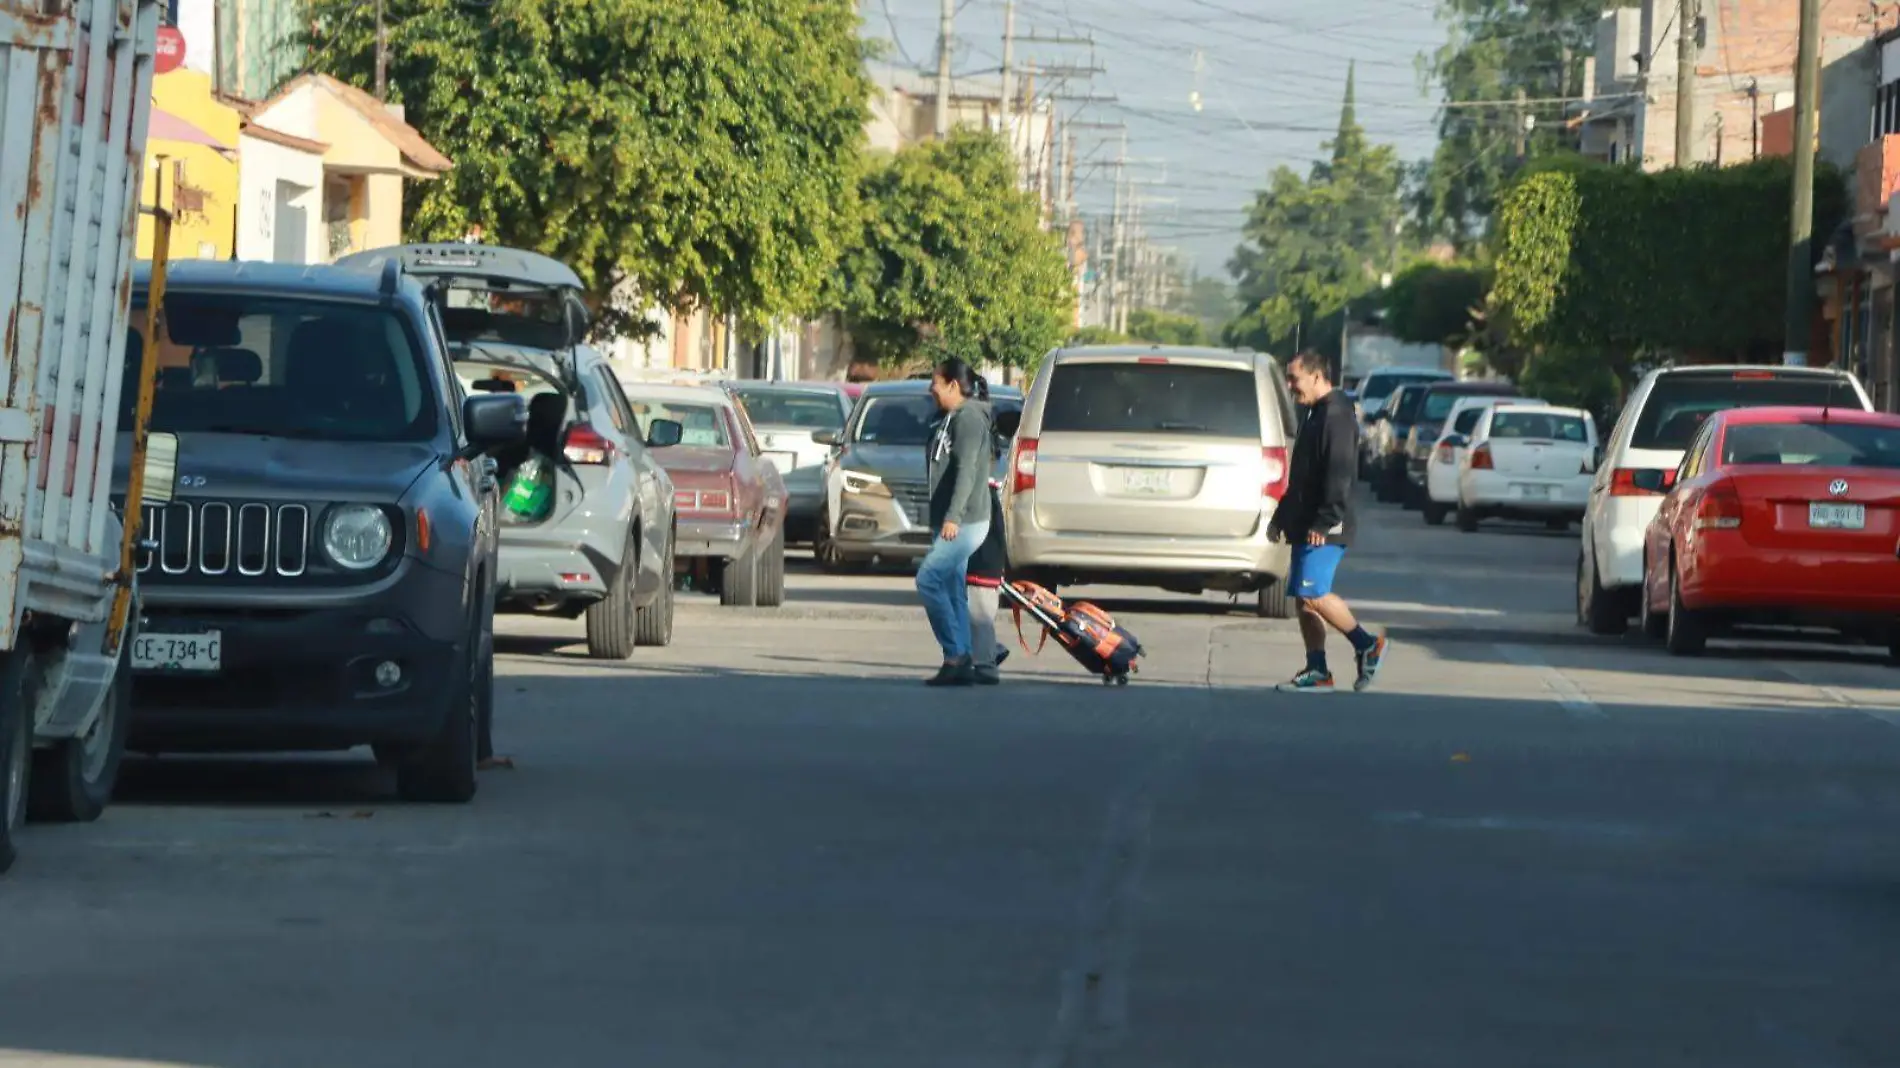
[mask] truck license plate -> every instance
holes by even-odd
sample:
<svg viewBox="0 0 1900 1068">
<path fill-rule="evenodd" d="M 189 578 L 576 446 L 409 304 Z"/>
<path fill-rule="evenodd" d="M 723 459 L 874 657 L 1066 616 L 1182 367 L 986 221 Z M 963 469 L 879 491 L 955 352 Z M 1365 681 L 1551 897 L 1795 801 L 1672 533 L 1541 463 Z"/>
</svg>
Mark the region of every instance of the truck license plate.
<svg viewBox="0 0 1900 1068">
<path fill-rule="evenodd" d="M 141 634 L 134 638 L 132 656 L 134 670 L 212 673 L 221 670 L 221 632 L 216 630 L 193 634 Z"/>
<path fill-rule="evenodd" d="M 1810 528 L 1818 529 L 1861 530 L 1865 528 L 1865 506 L 1861 504 L 1848 504 L 1828 502 L 1811 502 L 1810 507 Z"/>
<path fill-rule="evenodd" d="M 1123 488 L 1126 493 L 1137 495 L 1164 495 L 1170 492 L 1171 488 L 1170 472 L 1166 470 L 1140 469 L 1128 469 L 1123 471 Z"/>
</svg>

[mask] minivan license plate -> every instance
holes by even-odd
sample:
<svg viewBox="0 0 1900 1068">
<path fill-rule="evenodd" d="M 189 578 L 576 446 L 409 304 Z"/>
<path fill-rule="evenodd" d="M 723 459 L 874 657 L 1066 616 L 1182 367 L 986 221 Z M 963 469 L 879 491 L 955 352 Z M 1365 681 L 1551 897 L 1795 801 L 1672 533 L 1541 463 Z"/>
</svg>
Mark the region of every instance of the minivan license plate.
<svg viewBox="0 0 1900 1068">
<path fill-rule="evenodd" d="M 1126 493 L 1134 495 L 1164 495 L 1170 492 L 1171 488 L 1170 472 L 1164 470 L 1142 469 L 1128 469 L 1123 471 L 1123 488 Z"/>
<path fill-rule="evenodd" d="M 1861 530 L 1865 528 L 1865 505 L 1856 503 L 1852 504 L 1825 502 L 1811 502 L 1810 507 L 1810 528 L 1818 529 Z"/>
<path fill-rule="evenodd" d="M 221 669 L 221 632 L 215 630 L 191 634 L 141 634 L 134 638 L 132 652 L 133 666 L 135 670 L 215 673 Z"/>
</svg>

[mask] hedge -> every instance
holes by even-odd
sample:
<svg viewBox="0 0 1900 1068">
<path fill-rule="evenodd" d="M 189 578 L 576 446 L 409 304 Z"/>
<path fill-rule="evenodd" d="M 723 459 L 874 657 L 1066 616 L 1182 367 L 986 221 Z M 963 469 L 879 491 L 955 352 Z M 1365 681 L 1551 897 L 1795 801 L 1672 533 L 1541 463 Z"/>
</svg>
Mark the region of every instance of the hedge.
<svg viewBox="0 0 1900 1068">
<path fill-rule="evenodd" d="M 1482 306 L 1491 281 L 1488 268 L 1471 264 L 1422 261 L 1403 269 L 1385 291 L 1386 328 L 1401 341 L 1426 344 L 1460 345 L 1477 329 L 1470 310 Z"/>
<path fill-rule="evenodd" d="M 1720 168 L 1674 169 L 1652 173 L 1574 158 L 1532 169 L 1501 196 L 1495 219 L 1497 262 L 1491 308 L 1506 321 L 1513 343 L 1529 346 L 1552 344 L 1622 349 L 1737 350 L 1782 342 L 1792 159 L 1771 158 Z M 1840 171 L 1822 162 L 1815 174 L 1815 247 L 1818 251 L 1845 215 L 1847 193 Z"/>
</svg>

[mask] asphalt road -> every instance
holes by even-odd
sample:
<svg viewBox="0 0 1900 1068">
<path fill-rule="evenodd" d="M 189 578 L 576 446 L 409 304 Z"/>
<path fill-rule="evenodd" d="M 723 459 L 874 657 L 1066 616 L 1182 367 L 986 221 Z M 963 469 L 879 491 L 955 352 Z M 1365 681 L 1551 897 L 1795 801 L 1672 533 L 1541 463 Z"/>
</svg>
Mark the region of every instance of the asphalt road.
<svg viewBox="0 0 1900 1068">
<path fill-rule="evenodd" d="M 507 621 L 499 743 L 517 767 L 488 773 L 471 808 L 405 807 L 366 759 L 141 762 L 129 768 L 123 801 L 93 827 L 30 829 L 22 862 L 0 886 L 0 1065 L 147 1064 L 217 1068 L 571 1066 L 1112 1066 L 1120 1068 L 1659 1066 L 1890 1066 L 1900 1040 L 1900 673 L 1867 651 L 1788 645 L 1720 646 L 1703 660 L 1679 661 L 1639 642 L 1590 640 L 1569 623 L 1576 535 L 1503 525 L 1468 535 L 1370 505 L 1366 537 L 1341 579 L 1369 623 L 1391 627 L 1395 653 L 1375 692 L 1304 698 L 1270 691 L 1300 660 L 1293 630 L 1204 600 L 1096 590 L 1153 651 L 1138 683 L 1118 691 L 1090 682 L 1056 652 L 1010 660 L 1004 688 L 940 693 L 917 685 L 935 656 L 905 577 L 795 575 L 787 609 L 738 613 L 696 600 L 683 610 L 675 646 L 606 667 L 578 658 L 574 626 Z"/>
</svg>

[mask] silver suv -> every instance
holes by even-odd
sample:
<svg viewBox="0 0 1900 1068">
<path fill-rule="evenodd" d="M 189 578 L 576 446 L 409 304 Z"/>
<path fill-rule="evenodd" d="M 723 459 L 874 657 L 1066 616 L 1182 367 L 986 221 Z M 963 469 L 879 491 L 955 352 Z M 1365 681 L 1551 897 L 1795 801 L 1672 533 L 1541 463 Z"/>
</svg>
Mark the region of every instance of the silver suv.
<svg viewBox="0 0 1900 1068">
<path fill-rule="evenodd" d="M 1123 584 L 1194 594 L 1210 590 L 1255 594 L 1258 615 L 1286 619 L 1289 547 L 1269 540 L 1267 527 L 1287 487 L 1289 450 L 1299 419 L 1278 362 L 1264 354 L 1216 348 L 1156 347 L 1085 347 L 1059 350 L 1045 359 L 1026 398 L 1005 484 L 1009 560 L 1015 572 L 1050 585 Z"/>
</svg>

